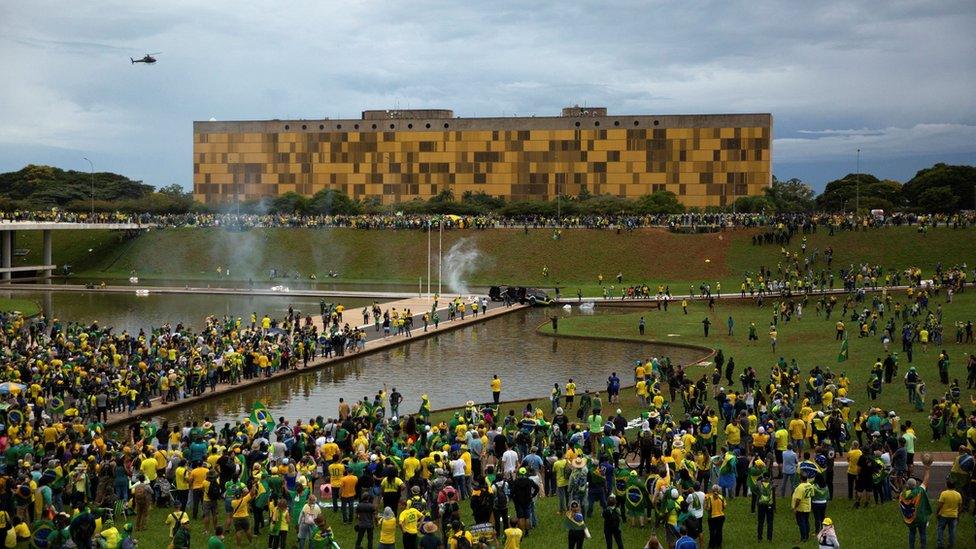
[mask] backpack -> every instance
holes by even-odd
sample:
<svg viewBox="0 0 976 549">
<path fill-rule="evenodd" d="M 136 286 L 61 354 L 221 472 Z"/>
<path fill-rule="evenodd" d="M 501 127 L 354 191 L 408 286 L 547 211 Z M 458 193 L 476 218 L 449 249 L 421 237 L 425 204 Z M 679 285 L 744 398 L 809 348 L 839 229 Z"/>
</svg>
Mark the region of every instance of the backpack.
<svg viewBox="0 0 976 549">
<path fill-rule="evenodd" d="M 770 504 L 772 500 L 772 490 L 770 484 L 766 482 L 760 482 L 758 486 L 758 503 L 766 505 Z"/>
<path fill-rule="evenodd" d="M 190 531 L 184 523 L 182 523 L 182 518 L 186 513 L 182 513 L 177 519 L 173 532 L 172 546 L 176 549 L 190 549 Z"/>
<path fill-rule="evenodd" d="M 221 487 L 218 481 L 215 480 L 210 482 L 207 492 L 207 496 L 210 501 L 215 502 L 221 500 L 223 496 L 221 492 Z"/>
<path fill-rule="evenodd" d="M 495 509 L 504 509 L 508 507 L 509 487 L 505 480 L 498 480 L 493 486 L 495 495 L 494 505 Z"/>
</svg>

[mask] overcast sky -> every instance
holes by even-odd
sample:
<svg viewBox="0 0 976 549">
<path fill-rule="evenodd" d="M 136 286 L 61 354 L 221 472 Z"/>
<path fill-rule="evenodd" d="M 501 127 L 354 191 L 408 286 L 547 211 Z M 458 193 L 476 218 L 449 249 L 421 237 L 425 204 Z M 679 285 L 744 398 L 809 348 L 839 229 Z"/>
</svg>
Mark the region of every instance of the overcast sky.
<svg viewBox="0 0 976 549">
<path fill-rule="evenodd" d="M 778 178 L 800 177 L 818 187 L 855 169 L 855 149 L 861 148 L 861 170 L 904 181 L 935 161 L 976 164 L 976 4 L 973 0 L 837 2 L 698 1 L 456 2 L 305 1 L 273 2 L 105 1 L 73 2 L 35 0 L 0 4 L 0 171 L 14 170 L 33 162 L 87 170 L 86 155 L 98 170 L 114 171 L 157 185 L 176 183 L 192 186 L 192 120 L 357 117 L 363 108 L 452 108 L 459 116 L 556 115 L 561 107 L 574 104 L 599 105 L 619 114 L 771 112 L 774 116 L 774 173 Z M 155 66 L 125 63 L 147 52 L 162 52 Z"/>
</svg>

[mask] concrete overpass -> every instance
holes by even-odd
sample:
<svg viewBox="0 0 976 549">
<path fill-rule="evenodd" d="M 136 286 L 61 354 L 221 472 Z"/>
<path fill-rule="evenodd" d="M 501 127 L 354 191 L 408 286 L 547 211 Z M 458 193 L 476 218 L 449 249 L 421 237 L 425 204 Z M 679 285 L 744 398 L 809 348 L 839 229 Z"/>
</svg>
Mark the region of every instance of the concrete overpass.
<svg viewBox="0 0 976 549">
<path fill-rule="evenodd" d="M 39 272 L 46 283 L 50 283 L 52 274 L 57 267 L 53 260 L 52 231 L 57 230 L 137 230 L 150 228 L 148 226 L 132 223 L 83 223 L 61 222 L 9 221 L 0 221 L 0 282 L 9 284 L 12 280 L 13 273 L 18 272 L 32 271 Z M 13 259 L 15 248 L 17 231 L 42 231 L 43 248 L 42 265 L 13 267 Z"/>
</svg>

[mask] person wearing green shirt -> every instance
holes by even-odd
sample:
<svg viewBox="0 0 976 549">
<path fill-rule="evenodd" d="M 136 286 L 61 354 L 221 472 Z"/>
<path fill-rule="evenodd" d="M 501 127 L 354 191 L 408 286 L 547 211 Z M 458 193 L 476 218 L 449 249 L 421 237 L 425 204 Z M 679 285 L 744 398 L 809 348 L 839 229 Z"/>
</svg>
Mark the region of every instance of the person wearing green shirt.
<svg viewBox="0 0 976 549">
<path fill-rule="evenodd" d="M 222 526 L 217 526 L 215 529 L 214 535 L 211 536 L 208 541 L 207 549 L 224 549 L 225 545 L 223 541 L 224 535 L 224 531 Z"/>
<path fill-rule="evenodd" d="M 909 478 L 906 482 L 903 490 L 899 497 L 899 506 L 905 523 L 908 528 L 908 537 L 909 547 L 914 548 L 916 536 L 918 536 L 921 546 L 925 547 L 927 543 L 927 524 L 932 511 L 927 492 L 927 487 L 929 483 L 931 462 L 923 457 L 924 473 L 922 482 L 919 484 L 915 478 Z"/>
</svg>

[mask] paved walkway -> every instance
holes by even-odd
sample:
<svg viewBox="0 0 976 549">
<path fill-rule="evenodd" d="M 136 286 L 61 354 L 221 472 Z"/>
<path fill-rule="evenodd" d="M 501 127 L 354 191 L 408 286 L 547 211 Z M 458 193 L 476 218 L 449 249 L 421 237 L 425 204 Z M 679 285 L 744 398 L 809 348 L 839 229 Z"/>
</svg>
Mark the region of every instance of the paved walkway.
<svg viewBox="0 0 976 549">
<path fill-rule="evenodd" d="M 441 323 L 436 330 L 432 324 L 425 333 L 421 319 L 422 312 L 414 313 L 414 328 L 410 337 L 392 335 L 384 338 L 382 331 L 375 331 L 371 322 L 365 332 L 367 336 L 365 351 L 348 353 L 343 356 L 327 358 L 318 358 L 309 362 L 308 367 L 281 371 L 269 377 L 258 377 L 242 381 L 235 385 L 220 383 L 213 392 L 208 391 L 201 395 L 163 404 L 159 397 L 152 399 L 150 408 L 139 408 L 130 415 L 124 412 L 109 414 L 108 419 L 105 423 L 107 427 L 119 427 L 135 421 L 144 420 L 169 411 L 193 405 L 207 399 L 215 398 L 228 393 L 297 375 L 301 373 L 321 368 L 383 350 L 409 343 L 415 340 L 464 327 L 529 307 L 517 304 L 507 307 L 502 303 L 490 302 L 487 314 L 466 315 L 464 320 L 458 319 L 452 322 L 447 319 L 447 315 L 442 315 Z M 387 305 L 412 303 L 411 312 L 430 310 L 420 308 L 424 306 L 423 300 L 416 301 L 412 299 L 382 303 L 381 308 L 385 311 Z M 353 324 L 361 320 L 360 310 L 347 310 L 344 314 L 344 321 Z M 447 307 L 447 303 L 442 296 L 439 309 Z M 398 311 L 404 305 L 398 305 Z"/>
</svg>

